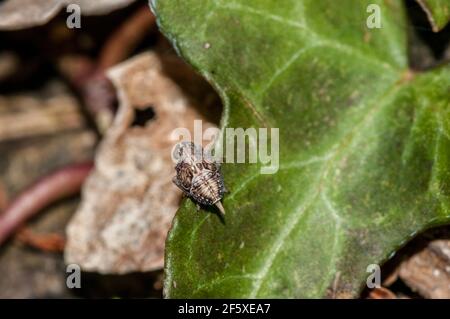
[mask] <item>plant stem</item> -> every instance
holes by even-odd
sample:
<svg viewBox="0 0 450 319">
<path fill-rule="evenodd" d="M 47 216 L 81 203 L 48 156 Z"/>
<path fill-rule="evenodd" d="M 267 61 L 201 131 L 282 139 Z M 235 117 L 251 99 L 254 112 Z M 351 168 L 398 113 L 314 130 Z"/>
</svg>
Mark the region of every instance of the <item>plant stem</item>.
<svg viewBox="0 0 450 319">
<path fill-rule="evenodd" d="M 17 229 L 28 219 L 47 206 L 55 201 L 78 193 L 84 181 L 93 167 L 93 162 L 86 162 L 86 163 L 70 165 L 62 168 L 40 179 L 22 192 L 14 200 L 13 199 L 0 216 L 0 245 Z"/>
</svg>

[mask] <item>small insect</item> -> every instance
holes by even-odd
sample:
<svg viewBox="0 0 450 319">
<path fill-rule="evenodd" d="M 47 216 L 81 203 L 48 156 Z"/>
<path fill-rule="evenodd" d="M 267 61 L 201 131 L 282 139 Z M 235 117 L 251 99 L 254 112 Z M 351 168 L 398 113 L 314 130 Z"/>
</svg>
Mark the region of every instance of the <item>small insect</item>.
<svg viewBox="0 0 450 319">
<path fill-rule="evenodd" d="M 214 205 L 219 209 L 222 214 L 226 214 L 221 201 L 226 190 L 219 164 L 205 154 L 202 147 L 190 142 L 180 142 L 175 148 L 173 154 L 173 158 L 178 161 L 175 167 L 176 175 L 173 179 L 174 184 L 178 186 L 186 195 L 194 200 L 197 204 L 210 205 Z"/>
</svg>

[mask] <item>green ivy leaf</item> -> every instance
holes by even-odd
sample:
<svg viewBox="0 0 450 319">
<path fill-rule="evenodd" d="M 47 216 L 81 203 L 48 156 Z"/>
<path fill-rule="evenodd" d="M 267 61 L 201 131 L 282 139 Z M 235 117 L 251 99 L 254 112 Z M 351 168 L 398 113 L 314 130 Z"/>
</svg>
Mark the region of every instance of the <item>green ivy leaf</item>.
<svg viewBox="0 0 450 319">
<path fill-rule="evenodd" d="M 223 174 L 230 193 L 224 197 L 226 213 L 224 224 L 215 214 L 197 210 L 191 200 L 186 200 L 177 214 L 167 240 L 165 297 L 355 297 L 365 285 L 368 265 L 382 263 L 417 233 L 431 226 L 450 222 L 450 136 L 449 103 L 450 71 L 448 66 L 425 73 L 415 74 L 408 70 L 404 9 L 401 1 L 234 0 L 228 1 L 173 0 L 152 2 L 152 8 L 157 15 L 160 27 L 183 57 L 214 85 L 225 103 L 222 127 L 278 127 L 280 131 L 280 168 L 275 175 L 260 174 L 261 164 L 223 164 Z M 369 29 L 366 24 L 367 6 L 372 3 L 379 4 L 382 28 Z"/>
<path fill-rule="evenodd" d="M 434 32 L 438 32 L 449 22 L 450 18 L 450 0 L 416 0 L 422 8 L 426 13 L 429 21 L 432 26 Z"/>
</svg>

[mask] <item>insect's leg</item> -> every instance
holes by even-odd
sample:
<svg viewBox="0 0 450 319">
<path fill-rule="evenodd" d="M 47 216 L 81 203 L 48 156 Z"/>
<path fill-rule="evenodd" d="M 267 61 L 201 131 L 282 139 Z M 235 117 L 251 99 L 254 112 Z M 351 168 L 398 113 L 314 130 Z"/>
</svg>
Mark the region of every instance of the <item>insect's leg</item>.
<svg viewBox="0 0 450 319">
<path fill-rule="evenodd" d="M 201 207 L 197 202 L 196 205 L 197 212 L 201 210 Z"/>
<path fill-rule="evenodd" d="M 183 189 L 180 184 L 177 178 L 178 177 L 173 177 L 172 180 L 173 183 L 179 188 L 183 190 Z"/>
<path fill-rule="evenodd" d="M 187 192 L 189 191 L 185 189 L 185 188 L 177 178 L 178 177 L 174 177 L 172 180 L 173 183 L 179 188 L 183 191 L 183 196 L 186 196 L 186 192 Z"/>
<path fill-rule="evenodd" d="M 223 184 L 223 189 L 224 193 L 229 193 L 229 192 L 228 188 L 224 185 Z"/>
</svg>

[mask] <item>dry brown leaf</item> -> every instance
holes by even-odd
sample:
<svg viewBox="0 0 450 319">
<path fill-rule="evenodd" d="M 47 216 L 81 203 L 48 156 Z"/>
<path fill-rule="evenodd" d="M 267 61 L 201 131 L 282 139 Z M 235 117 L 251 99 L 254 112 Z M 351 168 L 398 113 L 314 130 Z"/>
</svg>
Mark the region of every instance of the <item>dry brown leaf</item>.
<svg viewBox="0 0 450 319">
<path fill-rule="evenodd" d="M 204 118 L 198 110 L 211 100 L 212 91 L 203 80 L 177 58 L 161 58 L 158 54 L 149 52 L 137 56 L 109 70 L 109 76 L 118 91 L 120 107 L 112 126 L 109 128 L 96 156 L 96 168 L 84 185 L 82 204 L 67 228 L 68 239 L 65 254 L 65 262 L 79 264 L 83 270 L 117 274 L 139 271 L 150 271 L 163 267 L 165 238 L 173 217 L 178 207 L 182 194 L 171 181 L 175 173 L 170 152 L 177 141 L 170 134 L 175 128 L 184 127 L 193 132 L 194 119 L 203 119 L 203 129 L 214 126 Z M 132 126 L 136 109 L 145 110 L 151 106 L 156 116 L 143 126 Z"/>
<path fill-rule="evenodd" d="M 16 30 L 35 26 L 45 24 L 61 10 L 66 8 L 68 4 L 76 4 L 80 6 L 82 15 L 102 15 L 126 6 L 136 0 L 98 0 L 94 1 L 90 0 L 6 0 L 0 4 L 0 29 L 7 30 Z"/>
<path fill-rule="evenodd" d="M 412 290 L 416 291 L 423 296 L 427 298 L 450 298 L 450 240 L 434 240 L 427 245 L 424 249 L 417 253 L 401 264 L 399 272 L 400 277 Z"/>
</svg>

